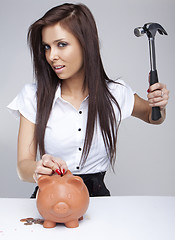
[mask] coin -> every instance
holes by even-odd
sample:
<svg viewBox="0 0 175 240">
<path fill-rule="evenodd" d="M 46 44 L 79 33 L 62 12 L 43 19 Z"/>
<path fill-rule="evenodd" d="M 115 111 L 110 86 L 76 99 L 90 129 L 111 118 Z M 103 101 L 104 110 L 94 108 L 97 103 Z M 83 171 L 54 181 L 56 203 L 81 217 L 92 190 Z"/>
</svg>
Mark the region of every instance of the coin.
<svg viewBox="0 0 175 240">
<path fill-rule="evenodd" d="M 25 222 L 24 225 L 32 225 L 32 222 Z"/>
<path fill-rule="evenodd" d="M 41 224 L 41 226 L 44 222 L 44 220 L 40 219 L 35 219 L 34 222 L 34 224 Z"/>
<path fill-rule="evenodd" d="M 27 220 L 31 221 L 35 219 L 31 218 L 26 218 L 26 220 Z"/>
<path fill-rule="evenodd" d="M 27 219 L 20 219 L 21 222 L 27 222 Z"/>
<path fill-rule="evenodd" d="M 32 225 L 34 223 L 35 224 L 39 224 L 43 225 L 44 221 L 43 219 L 35 218 L 23 218 L 25 219 L 21 219 L 19 220 L 25 224 L 23 225 Z"/>
</svg>

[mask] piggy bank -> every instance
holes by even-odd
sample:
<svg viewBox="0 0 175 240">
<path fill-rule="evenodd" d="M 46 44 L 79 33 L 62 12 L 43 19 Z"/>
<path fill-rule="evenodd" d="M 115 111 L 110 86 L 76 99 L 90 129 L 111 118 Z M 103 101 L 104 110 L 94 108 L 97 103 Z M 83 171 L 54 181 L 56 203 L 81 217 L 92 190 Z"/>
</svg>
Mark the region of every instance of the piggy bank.
<svg viewBox="0 0 175 240">
<path fill-rule="evenodd" d="M 44 176 L 40 177 L 38 181 L 39 190 L 37 198 L 37 208 L 39 212 L 44 219 L 43 227 L 48 228 L 52 228 L 56 226 L 56 223 L 64 223 L 66 227 L 70 228 L 74 228 L 79 226 L 79 220 L 83 219 L 83 215 L 86 211 L 88 207 L 89 203 L 89 194 L 88 190 L 86 186 L 81 178 L 77 176 L 73 176 L 71 172 L 68 170 L 65 175 L 61 176 L 60 175 Z"/>
</svg>

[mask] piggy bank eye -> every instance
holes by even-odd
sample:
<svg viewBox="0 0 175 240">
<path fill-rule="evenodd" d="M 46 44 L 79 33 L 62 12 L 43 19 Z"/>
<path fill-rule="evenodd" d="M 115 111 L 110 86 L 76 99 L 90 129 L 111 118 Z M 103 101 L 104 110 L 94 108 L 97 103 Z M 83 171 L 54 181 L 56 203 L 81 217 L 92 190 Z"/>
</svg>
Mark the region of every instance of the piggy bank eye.
<svg viewBox="0 0 175 240">
<path fill-rule="evenodd" d="M 54 199 L 54 194 L 50 194 L 49 197 L 51 200 Z"/>
<path fill-rule="evenodd" d="M 68 194 L 68 199 L 71 199 L 72 197 L 71 193 Z"/>
</svg>

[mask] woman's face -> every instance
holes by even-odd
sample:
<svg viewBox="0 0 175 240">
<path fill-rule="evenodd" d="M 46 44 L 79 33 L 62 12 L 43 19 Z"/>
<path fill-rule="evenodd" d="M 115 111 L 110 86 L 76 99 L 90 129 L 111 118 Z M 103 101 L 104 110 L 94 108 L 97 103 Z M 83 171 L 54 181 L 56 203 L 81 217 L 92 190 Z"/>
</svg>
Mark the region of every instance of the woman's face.
<svg viewBox="0 0 175 240">
<path fill-rule="evenodd" d="M 58 23 L 55 24 L 51 26 L 48 26 L 44 27 L 42 31 L 42 41 L 44 46 L 46 59 L 47 61 L 60 79 L 77 79 L 84 80 L 83 59 L 83 55 L 82 48 L 78 40 L 74 36 L 71 32 L 68 31 L 64 28 Z"/>
</svg>

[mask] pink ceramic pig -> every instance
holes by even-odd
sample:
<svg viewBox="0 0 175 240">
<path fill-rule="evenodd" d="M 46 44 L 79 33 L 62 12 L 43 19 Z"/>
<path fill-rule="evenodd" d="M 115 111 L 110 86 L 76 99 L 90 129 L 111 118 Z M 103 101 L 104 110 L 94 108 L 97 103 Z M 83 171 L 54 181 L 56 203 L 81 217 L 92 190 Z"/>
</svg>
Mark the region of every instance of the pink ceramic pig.
<svg viewBox="0 0 175 240">
<path fill-rule="evenodd" d="M 82 219 L 83 215 L 86 211 L 88 207 L 89 203 L 89 194 L 86 186 L 81 178 L 76 176 L 73 176 L 71 172 L 68 170 L 65 175 L 61 176 L 60 175 L 44 176 L 40 177 L 38 181 L 39 190 L 37 198 L 37 207 L 39 212 L 44 219 L 44 224 L 42 225 L 46 228 L 52 228 L 56 226 L 56 223 L 64 223 L 66 227 L 70 228 L 74 228 L 79 226 L 78 220 Z"/>
</svg>

